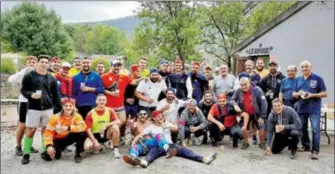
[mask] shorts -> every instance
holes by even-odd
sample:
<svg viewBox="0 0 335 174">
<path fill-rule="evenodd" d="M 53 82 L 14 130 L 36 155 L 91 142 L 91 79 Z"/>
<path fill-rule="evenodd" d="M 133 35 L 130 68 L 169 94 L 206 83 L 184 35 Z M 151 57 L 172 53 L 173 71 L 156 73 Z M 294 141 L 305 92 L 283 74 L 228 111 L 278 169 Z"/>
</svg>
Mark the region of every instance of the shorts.
<svg viewBox="0 0 335 174">
<path fill-rule="evenodd" d="M 27 114 L 28 110 L 28 102 L 19 102 L 17 106 L 17 110 L 19 118 L 19 122 L 21 123 L 25 123 L 26 121 Z"/>
<path fill-rule="evenodd" d="M 27 113 L 26 123 L 26 127 L 33 128 L 38 128 L 39 126 L 46 127 L 47 124 L 49 119 L 53 114 L 53 109 L 43 110 L 41 111 L 37 110 L 29 109 Z"/>
<path fill-rule="evenodd" d="M 98 142 L 100 143 L 104 143 L 110 140 L 107 139 L 107 133 L 108 129 L 105 129 L 104 132 L 104 134 L 102 138 L 100 133 L 93 133 L 93 135 Z"/>
</svg>

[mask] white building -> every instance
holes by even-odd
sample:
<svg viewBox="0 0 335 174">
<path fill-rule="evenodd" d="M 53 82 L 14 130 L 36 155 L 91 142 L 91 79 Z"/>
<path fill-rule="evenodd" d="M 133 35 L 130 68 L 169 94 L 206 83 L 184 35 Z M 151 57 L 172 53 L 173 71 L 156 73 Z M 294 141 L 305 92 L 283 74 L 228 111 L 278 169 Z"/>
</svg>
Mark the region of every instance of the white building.
<svg viewBox="0 0 335 174">
<path fill-rule="evenodd" d="M 254 59 L 260 57 L 264 58 L 268 63 L 269 55 L 274 56 L 279 63 L 282 72 L 286 75 L 286 67 L 289 65 L 297 65 L 304 60 L 309 60 L 312 64 L 313 71 L 323 77 L 326 84 L 328 96 L 323 102 L 330 104 L 334 104 L 334 1 L 322 1 L 314 2 L 308 1 L 300 2 L 295 4 L 275 19 L 263 27 L 253 35 L 239 44 L 233 53 L 238 60 L 236 65 L 237 73 L 244 70 L 243 69 L 244 60 L 248 58 Z M 301 75 L 300 69 L 298 75 Z"/>
</svg>

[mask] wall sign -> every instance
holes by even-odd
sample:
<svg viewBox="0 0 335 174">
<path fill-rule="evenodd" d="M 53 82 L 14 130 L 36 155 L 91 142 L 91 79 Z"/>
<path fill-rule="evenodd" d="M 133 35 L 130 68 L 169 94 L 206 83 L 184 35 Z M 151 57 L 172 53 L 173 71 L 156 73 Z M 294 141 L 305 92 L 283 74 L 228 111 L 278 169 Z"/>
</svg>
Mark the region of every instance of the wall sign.
<svg viewBox="0 0 335 174">
<path fill-rule="evenodd" d="M 250 48 L 246 50 L 246 53 L 250 55 L 248 56 L 259 55 L 269 55 L 271 50 L 274 48 L 271 46 L 262 48 L 264 47 L 261 46 L 263 46 L 260 42 L 259 47 L 260 48 Z"/>
</svg>

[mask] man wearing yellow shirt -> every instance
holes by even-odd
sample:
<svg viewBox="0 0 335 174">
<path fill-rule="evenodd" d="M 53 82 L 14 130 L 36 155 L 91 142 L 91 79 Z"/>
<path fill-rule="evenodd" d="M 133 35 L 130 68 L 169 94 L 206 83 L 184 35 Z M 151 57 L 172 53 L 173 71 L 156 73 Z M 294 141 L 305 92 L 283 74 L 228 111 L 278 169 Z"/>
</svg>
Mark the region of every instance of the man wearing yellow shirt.
<svg viewBox="0 0 335 174">
<path fill-rule="evenodd" d="M 255 72 L 261 76 L 261 78 L 264 78 L 268 73 L 269 75 L 269 70 L 264 67 L 264 60 L 262 58 L 258 58 L 256 61 L 256 67 Z"/>
<path fill-rule="evenodd" d="M 78 74 L 81 70 L 81 65 L 82 61 L 80 57 L 75 57 L 73 60 L 73 66 L 69 71 L 68 75 L 71 77 L 72 77 Z"/>
<path fill-rule="evenodd" d="M 147 59 L 145 57 L 141 57 L 139 64 L 140 66 L 140 71 L 141 77 L 145 78 L 149 76 L 150 72 L 147 68 Z"/>
</svg>

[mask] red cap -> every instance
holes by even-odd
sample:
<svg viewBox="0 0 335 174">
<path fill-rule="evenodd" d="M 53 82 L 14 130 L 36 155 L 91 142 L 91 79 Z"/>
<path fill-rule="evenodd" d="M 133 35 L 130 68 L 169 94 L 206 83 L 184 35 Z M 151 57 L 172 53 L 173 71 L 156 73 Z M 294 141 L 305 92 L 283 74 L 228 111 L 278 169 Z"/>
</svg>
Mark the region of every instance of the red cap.
<svg viewBox="0 0 335 174">
<path fill-rule="evenodd" d="M 218 100 L 222 99 L 227 100 L 227 96 L 224 94 L 222 93 L 217 96 L 217 100 Z"/>
<path fill-rule="evenodd" d="M 156 110 L 152 112 L 152 117 L 155 118 L 157 117 L 162 113 Z"/>
<path fill-rule="evenodd" d="M 67 103 L 70 103 L 75 106 L 75 100 L 71 98 L 64 98 L 61 100 L 62 104 L 63 105 Z"/>
<path fill-rule="evenodd" d="M 134 72 L 140 70 L 140 66 L 138 64 L 134 64 L 132 65 L 131 66 L 131 72 Z"/>
<path fill-rule="evenodd" d="M 60 58 L 56 57 L 53 57 L 51 60 L 51 62 L 55 63 L 59 62 L 57 63 L 60 63 Z"/>
</svg>

